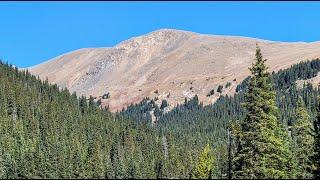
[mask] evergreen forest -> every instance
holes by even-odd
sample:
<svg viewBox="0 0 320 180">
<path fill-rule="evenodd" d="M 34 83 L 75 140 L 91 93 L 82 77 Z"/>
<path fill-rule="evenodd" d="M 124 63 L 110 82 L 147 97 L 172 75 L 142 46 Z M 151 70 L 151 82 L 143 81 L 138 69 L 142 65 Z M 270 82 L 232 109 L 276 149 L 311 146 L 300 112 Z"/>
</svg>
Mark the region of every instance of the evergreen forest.
<svg viewBox="0 0 320 180">
<path fill-rule="evenodd" d="M 204 106 L 195 95 L 167 113 L 163 110 L 168 104 L 164 100 L 158 108 L 153 99 L 146 97 L 140 103 L 131 105 L 121 111 L 113 113 L 95 101 L 93 97 L 78 96 L 67 89 L 44 81 L 25 70 L 21 70 L 8 63 L 0 62 L 0 178 L 63 178 L 152 179 L 258 179 L 262 178 L 281 179 L 320 179 L 320 101 L 318 88 L 306 83 L 301 87 L 296 85 L 297 80 L 306 80 L 317 76 L 320 71 L 320 59 L 306 60 L 277 72 L 269 72 L 261 51 L 257 46 L 254 62 L 250 68 L 251 75 L 238 85 L 234 96 L 222 96 L 212 105 Z M 156 123 L 152 123 L 150 112 L 152 109 L 157 119 Z"/>
</svg>

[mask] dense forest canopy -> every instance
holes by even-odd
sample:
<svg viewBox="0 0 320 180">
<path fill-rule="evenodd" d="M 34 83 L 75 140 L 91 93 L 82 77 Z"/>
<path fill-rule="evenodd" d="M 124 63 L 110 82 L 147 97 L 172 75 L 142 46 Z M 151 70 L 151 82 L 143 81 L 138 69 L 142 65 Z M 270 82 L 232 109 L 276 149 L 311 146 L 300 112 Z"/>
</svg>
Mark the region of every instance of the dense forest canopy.
<svg viewBox="0 0 320 180">
<path fill-rule="evenodd" d="M 197 96 L 176 107 L 168 113 L 163 112 L 168 103 L 164 100 L 159 108 L 152 99 L 146 98 L 138 104 L 132 105 L 117 113 L 112 113 L 106 108 L 101 108 L 92 98 L 78 97 L 75 93 L 71 94 L 68 90 L 41 80 L 25 70 L 21 71 L 9 64 L 0 62 L 0 178 L 7 178 L 249 178 L 273 177 L 278 178 L 311 178 L 319 174 L 319 134 L 320 104 L 317 98 L 319 91 L 307 83 L 302 89 L 296 87 L 295 82 L 300 79 L 308 79 L 316 76 L 320 70 L 320 60 L 305 61 L 275 73 L 267 73 L 261 53 L 257 51 L 256 66 L 252 67 L 253 76 L 246 78 L 237 88 L 237 93 L 233 96 L 221 96 L 213 105 L 203 106 Z M 283 159 L 283 153 L 276 155 L 283 167 L 280 171 L 277 167 L 271 167 L 273 154 L 268 151 L 269 146 L 261 146 L 258 142 L 262 139 L 270 140 L 269 136 L 263 136 L 258 139 L 252 139 L 250 133 L 262 134 L 262 132 L 269 132 L 273 133 L 282 146 L 281 152 L 289 153 L 291 159 Z M 248 151 L 249 147 L 267 148 L 263 153 L 270 156 L 257 157 L 259 164 L 252 164 L 253 160 L 249 162 L 243 162 L 244 158 L 254 152 Z M 153 124 L 150 111 L 154 111 L 157 121 Z M 256 126 L 247 126 L 250 121 L 257 122 Z M 267 127 L 262 131 L 255 131 L 260 126 Z M 274 124 L 271 129 L 266 121 Z M 254 75 L 258 72 L 262 72 L 263 76 Z M 262 107 L 254 111 L 253 107 Z M 262 97 L 263 102 L 256 101 Z M 251 141 L 257 144 L 247 144 Z M 263 171 L 258 168 L 263 166 Z"/>
</svg>

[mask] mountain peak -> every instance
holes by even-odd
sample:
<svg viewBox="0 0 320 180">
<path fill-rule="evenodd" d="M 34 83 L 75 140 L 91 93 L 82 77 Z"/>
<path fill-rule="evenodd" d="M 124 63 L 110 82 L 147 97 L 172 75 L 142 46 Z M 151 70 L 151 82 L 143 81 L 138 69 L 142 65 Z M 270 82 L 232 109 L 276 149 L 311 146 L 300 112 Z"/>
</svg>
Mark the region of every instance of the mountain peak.
<svg viewBox="0 0 320 180">
<path fill-rule="evenodd" d="M 232 95 L 235 91 L 235 86 L 250 74 L 248 68 L 254 59 L 255 45 L 257 41 L 266 59 L 271 71 L 276 71 L 290 66 L 301 61 L 320 57 L 320 45 L 313 43 L 283 43 L 243 37 L 206 35 L 180 30 L 163 28 L 122 42 L 112 48 L 96 48 L 68 53 L 50 61 L 31 68 L 30 72 L 44 79 L 48 77 L 49 82 L 53 82 L 66 87 L 80 95 L 95 96 L 98 100 L 104 93 L 110 93 L 110 98 L 101 100 L 103 105 L 109 105 L 110 109 L 114 111 L 133 103 L 139 102 L 145 97 L 156 98 L 160 104 L 165 98 L 172 107 L 178 103 L 182 103 L 186 97 L 190 98 L 197 94 L 200 100 L 205 104 L 210 104 L 219 98 L 220 94 L 216 93 L 208 98 L 207 94 L 212 90 L 216 90 L 219 85 L 232 84 L 228 88 L 224 88 L 223 93 Z"/>
<path fill-rule="evenodd" d="M 152 31 L 149 33 L 147 34 L 151 34 L 166 33 L 181 33 L 192 34 L 196 34 L 196 33 L 189 31 L 182 30 L 176 29 L 166 28 L 162 28 L 160 29 L 159 29 Z"/>
<path fill-rule="evenodd" d="M 163 28 L 165 29 L 159 29 L 139 36 L 133 37 L 127 40 L 120 42 L 116 47 L 128 49 L 127 48 L 131 49 L 134 48 L 147 48 L 151 46 L 157 47 L 155 46 L 161 45 L 159 46 L 166 45 L 167 47 L 167 43 L 177 42 L 178 41 L 180 42 L 186 40 L 197 33 L 195 33 L 181 30 L 171 29 Z"/>
</svg>

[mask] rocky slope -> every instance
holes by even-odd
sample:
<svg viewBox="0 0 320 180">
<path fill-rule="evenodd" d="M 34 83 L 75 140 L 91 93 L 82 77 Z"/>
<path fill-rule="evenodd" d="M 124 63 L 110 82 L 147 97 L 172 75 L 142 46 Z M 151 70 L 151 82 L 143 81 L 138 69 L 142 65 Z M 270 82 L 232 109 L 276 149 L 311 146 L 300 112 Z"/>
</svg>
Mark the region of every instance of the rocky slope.
<svg viewBox="0 0 320 180">
<path fill-rule="evenodd" d="M 206 35 L 184 31 L 168 29 L 161 29 L 142 36 L 132 38 L 110 48 L 89 48 L 81 49 L 65 54 L 33 67 L 28 68 L 31 73 L 38 75 L 43 79 L 48 78 L 49 82 L 55 83 L 72 91 L 76 91 L 78 95 L 91 95 L 100 99 L 105 93 L 110 93 L 110 98 L 102 100 L 103 105 L 109 105 L 111 110 L 116 111 L 147 96 L 151 98 L 157 97 L 159 105 L 162 99 L 167 99 L 171 107 L 184 101 L 185 97 L 190 98 L 197 94 L 200 100 L 206 104 L 213 103 L 220 95 L 217 91 L 218 84 L 224 86 L 222 94 L 234 94 L 236 85 L 249 75 L 248 69 L 254 58 L 256 43 L 261 47 L 264 57 L 268 59 L 267 63 L 270 67 L 270 71 L 276 71 L 301 61 L 320 57 L 320 42 L 307 43 L 301 42 L 291 43 L 270 41 L 252 38 L 229 36 Z M 213 88 L 215 92 L 212 96 L 206 96 Z M 230 86 L 225 89 L 227 82 Z"/>
</svg>

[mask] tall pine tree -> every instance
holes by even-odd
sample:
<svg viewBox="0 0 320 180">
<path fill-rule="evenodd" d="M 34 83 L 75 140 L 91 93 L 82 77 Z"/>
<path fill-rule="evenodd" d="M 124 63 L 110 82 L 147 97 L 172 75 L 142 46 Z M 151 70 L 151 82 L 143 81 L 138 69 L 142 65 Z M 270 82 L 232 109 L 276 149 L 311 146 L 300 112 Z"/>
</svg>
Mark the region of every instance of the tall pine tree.
<svg viewBox="0 0 320 180">
<path fill-rule="evenodd" d="M 314 161 L 315 166 L 314 177 L 315 179 L 319 179 L 320 177 L 320 97 L 318 97 L 318 101 L 317 114 L 316 118 L 314 122 L 315 135 L 314 152 L 315 152 Z"/>
<path fill-rule="evenodd" d="M 309 179 L 312 178 L 313 174 L 314 166 L 312 159 L 314 155 L 314 140 L 312 123 L 311 123 L 309 114 L 302 99 L 302 97 L 299 97 L 297 102 L 296 115 L 296 122 L 294 123 L 293 130 L 293 135 L 296 147 L 295 146 L 294 153 L 297 164 L 297 168 L 296 172 L 297 174 L 297 178 L 305 179 Z"/>
<path fill-rule="evenodd" d="M 260 48 L 257 45 L 255 62 L 250 69 L 252 76 L 245 98 L 245 107 L 247 111 L 246 116 L 241 125 L 241 137 L 239 146 L 235 158 L 235 163 L 238 168 L 234 170 L 234 178 L 289 178 L 291 169 L 291 160 L 292 156 L 289 149 L 288 138 L 287 132 L 282 128 L 277 119 L 278 111 L 275 99 L 275 93 L 270 82 L 270 77 L 265 64 L 266 60 L 262 56 Z"/>
</svg>

